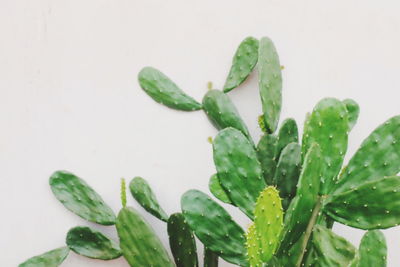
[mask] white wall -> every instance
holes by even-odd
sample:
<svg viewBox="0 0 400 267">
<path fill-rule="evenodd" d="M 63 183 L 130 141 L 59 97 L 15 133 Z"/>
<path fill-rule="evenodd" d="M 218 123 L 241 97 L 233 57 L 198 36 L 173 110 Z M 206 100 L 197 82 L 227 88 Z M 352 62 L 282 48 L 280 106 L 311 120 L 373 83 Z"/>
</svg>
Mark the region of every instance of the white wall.
<svg viewBox="0 0 400 267">
<path fill-rule="evenodd" d="M 202 112 L 188 113 L 173 111 L 156 104 L 139 88 L 136 75 L 143 66 L 151 65 L 165 72 L 190 95 L 200 100 L 206 91 L 207 80 L 219 88 L 223 85 L 234 50 L 240 41 L 249 34 L 258 37 L 267 35 L 274 40 L 284 66 L 284 105 L 282 117 L 294 117 L 301 125 L 305 114 L 321 97 L 355 98 L 362 108 L 359 122 L 351 133 L 349 156 L 353 153 L 365 136 L 390 116 L 400 113 L 400 22 L 398 1 L 319 1 L 268 1 L 206 0 L 200 1 L 70 0 L 66 1 L 36 0 L 0 0 L 0 7 L 0 205 L 2 213 L 0 224 L 0 266 L 15 266 L 26 258 L 63 245 L 65 234 L 70 227 L 87 223 L 66 210 L 55 199 L 48 186 L 48 177 L 55 170 L 64 169 L 73 172 L 87 180 L 117 212 L 119 208 L 119 177 L 131 178 L 138 175 L 148 178 L 165 210 L 171 213 L 179 210 L 180 194 L 191 188 L 207 190 L 208 177 L 214 172 L 210 145 L 205 140 L 216 133 Z M 256 77 L 252 76 L 245 85 L 230 94 L 249 126 L 254 137 L 259 138 L 255 117 L 260 113 Z M 385 231 L 389 247 L 389 266 L 396 267 L 400 262 L 399 246 L 400 230 L 396 228 Z M 71 254 L 63 266 L 128 266 L 124 259 L 100 263 Z M 363 232 L 338 225 L 336 231 L 357 245 Z M 145 215 L 166 243 L 166 226 L 150 216 Z M 244 227 L 248 222 L 236 209 L 228 208 Z M 109 226 L 100 228 L 115 237 L 115 232 Z M 138 206 L 130 197 L 129 205 Z"/>
</svg>

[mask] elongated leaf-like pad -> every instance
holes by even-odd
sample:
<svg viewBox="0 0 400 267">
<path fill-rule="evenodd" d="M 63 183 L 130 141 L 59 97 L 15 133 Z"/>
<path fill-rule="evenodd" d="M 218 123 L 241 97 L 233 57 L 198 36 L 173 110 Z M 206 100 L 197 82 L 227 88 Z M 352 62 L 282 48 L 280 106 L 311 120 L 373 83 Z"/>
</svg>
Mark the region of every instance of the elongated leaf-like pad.
<svg viewBox="0 0 400 267">
<path fill-rule="evenodd" d="M 316 253 L 318 257 L 317 264 L 318 266 L 331 267 L 339 267 L 348 266 L 354 258 L 356 254 L 356 250 L 353 245 L 343 238 L 337 235 L 330 230 L 322 226 L 316 225 L 313 231 L 313 243 Z"/>
<path fill-rule="evenodd" d="M 217 254 L 210 250 L 206 248 L 204 250 L 204 267 L 218 267 L 218 259 L 219 259 Z"/>
<path fill-rule="evenodd" d="M 321 187 L 320 189 L 322 194 L 329 193 L 336 181 L 336 177 L 340 171 L 347 148 L 348 136 L 348 114 L 345 105 L 339 100 L 332 98 L 325 98 L 318 103 L 314 109 L 305 126 L 304 130 L 302 148 L 303 156 L 307 152 L 312 143 L 316 143 L 320 145 L 323 163 L 323 174 Z"/>
<path fill-rule="evenodd" d="M 24 262 L 19 265 L 19 267 L 58 267 L 65 259 L 68 256 L 69 252 L 69 248 L 67 247 L 64 247 L 56 249 L 47 252 L 43 254 L 33 257 Z"/>
<path fill-rule="evenodd" d="M 346 169 L 335 187 L 334 192 L 336 194 L 344 192 L 370 181 L 376 180 L 386 176 L 396 175 L 400 170 L 400 116 L 395 116 L 385 122 L 372 132 L 363 142 L 358 150 L 350 160 Z"/>
<path fill-rule="evenodd" d="M 228 195 L 225 190 L 221 185 L 217 174 L 215 174 L 211 176 L 209 183 L 209 189 L 212 194 L 218 199 L 223 202 L 228 204 L 232 204 L 231 200 L 230 200 Z"/>
<path fill-rule="evenodd" d="M 209 90 L 206 94 L 203 99 L 203 108 L 209 119 L 214 126 L 219 130 L 224 129 L 230 127 L 237 129 L 241 132 L 248 137 L 250 137 L 247 127 L 240 116 L 236 108 L 230 99 L 229 96 L 218 90 Z"/>
<path fill-rule="evenodd" d="M 261 165 L 257 159 L 257 155 L 253 146 L 247 138 L 239 131 L 233 128 L 227 128 L 219 132 L 214 140 L 213 145 L 214 161 L 220 181 L 221 185 L 227 192 L 232 202 L 238 207 L 248 216 L 252 219 L 256 200 L 265 186 L 265 182 L 262 175 Z"/>
<path fill-rule="evenodd" d="M 305 231 L 311 217 L 314 208 L 317 203 L 322 166 L 320 150 L 318 144 L 313 144 L 307 153 L 304 160 L 302 169 L 298 183 L 296 196 L 292 201 L 289 207 L 288 207 L 284 222 L 283 241 L 279 251 L 285 253 L 301 236 Z"/>
<path fill-rule="evenodd" d="M 130 207 L 125 207 L 120 210 L 117 219 L 116 226 L 123 255 L 128 262 L 132 267 L 153 266 L 158 266 L 173 267 L 175 266 L 161 242 L 151 227 L 142 217 L 137 211 Z"/>
<path fill-rule="evenodd" d="M 386 177 L 382 179 L 366 183 L 351 190 L 338 194 L 333 195 L 327 199 L 324 210 L 331 217 L 335 220 L 346 225 L 366 230 L 383 229 L 396 226 L 400 224 L 400 177 L 394 176 L 392 177 Z"/>
<path fill-rule="evenodd" d="M 348 112 L 348 126 L 349 130 L 351 130 L 357 122 L 360 110 L 359 105 L 354 100 L 350 99 L 346 99 L 342 101 L 345 104 L 347 112 Z"/>
<path fill-rule="evenodd" d="M 269 134 L 264 134 L 261 138 L 257 146 L 257 157 L 261 165 L 263 174 L 265 181 L 269 186 L 274 184 L 273 180 L 274 180 L 275 171 L 278 159 L 276 158 L 277 150 L 277 136 Z"/>
<path fill-rule="evenodd" d="M 295 120 L 291 118 L 290 118 L 283 121 L 278 133 L 277 146 L 276 158 L 278 159 L 283 149 L 290 143 L 298 143 L 298 128 Z"/>
<path fill-rule="evenodd" d="M 228 92 L 237 87 L 243 82 L 245 81 L 252 71 L 256 64 L 258 60 L 258 56 L 259 42 L 258 40 L 252 37 L 248 37 L 243 40 L 237 49 L 232 61 L 232 65 L 224 86 L 224 93 Z"/>
<path fill-rule="evenodd" d="M 246 252 L 244 231 L 231 217 L 223 207 L 222 207 L 205 194 L 197 190 L 189 190 L 181 197 L 181 208 L 187 222 L 198 238 L 207 248 L 216 253 L 222 258 L 227 261 L 240 266 L 249 266 L 245 256 Z"/>
<path fill-rule="evenodd" d="M 280 197 L 278 192 L 275 187 L 269 186 L 261 193 L 257 201 L 255 209 L 255 218 L 254 223 L 255 227 L 256 235 L 259 240 L 259 243 L 261 247 L 261 257 L 260 257 L 263 262 L 267 262 L 271 259 L 280 243 L 281 237 L 281 233 L 283 226 L 283 211 Z"/>
<path fill-rule="evenodd" d="M 160 71 L 154 68 L 150 67 L 144 67 L 140 72 L 138 76 L 139 83 L 142 89 L 152 98 L 157 102 L 174 109 L 186 111 L 192 111 L 201 109 L 201 104 L 185 93 L 172 81 Z"/>
<path fill-rule="evenodd" d="M 279 120 L 282 102 L 282 85 L 281 66 L 279 60 L 279 58 L 274 45 L 268 37 L 264 37 L 260 40 L 259 49 L 258 69 L 259 75 L 259 87 L 261 99 L 265 125 L 269 133 L 273 133 L 276 129 Z"/>
<path fill-rule="evenodd" d="M 296 190 L 296 186 L 299 178 L 301 161 L 301 148 L 299 144 L 295 143 L 289 143 L 283 150 L 281 154 L 276 170 L 274 179 L 277 186 L 279 190 L 281 197 L 290 200 L 295 196 Z"/>
<path fill-rule="evenodd" d="M 95 191 L 82 179 L 69 172 L 63 171 L 57 171 L 50 177 L 49 182 L 53 193 L 58 200 L 69 210 L 86 220 L 104 225 L 111 225 L 115 224 L 115 217 L 114 213 L 111 209 Z"/>
<path fill-rule="evenodd" d="M 261 252 L 262 254 L 261 247 L 260 238 L 256 231 L 256 228 L 254 223 L 250 225 L 246 234 L 246 240 L 247 256 L 251 267 L 259 267 L 261 266 L 263 262 L 261 258 Z"/>
<path fill-rule="evenodd" d="M 118 244 L 100 232 L 94 229 L 84 226 L 78 226 L 70 229 L 67 235 L 66 242 L 69 248 L 76 253 L 83 256 L 91 258 L 105 260 L 109 260 L 117 258 L 121 256 L 122 254 Z"/>
<path fill-rule="evenodd" d="M 169 237 L 169 242 L 172 253 L 174 257 L 175 261 L 177 267 L 198 267 L 198 262 L 195 239 L 193 234 L 189 226 L 186 222 L 184 216 L 180 213 L 174 213 L 169 217 L 168 222 L 167 228 Z"/>
<path fill-rule="evenodd" d="M 146 180 L 140 177 L 135 177 L 130 183 L 129 187 L 132 195 L 139 204 L 147 211 L 159 219 L 163 221 L 167 222 L 168 216 L 159 204 L 152 190 Z"/>
<path fill-rule="evenodd" d="M 372 267 L 377 266 L 382 267 L 386 267 L 387 263 L 387 247 L 385 238 L 382 232 L 378 230 L 373 230 L 365 233 L 360 243 L 359 250 L 359 254 L 360 258 L 358 267 Z"/>
</svg>

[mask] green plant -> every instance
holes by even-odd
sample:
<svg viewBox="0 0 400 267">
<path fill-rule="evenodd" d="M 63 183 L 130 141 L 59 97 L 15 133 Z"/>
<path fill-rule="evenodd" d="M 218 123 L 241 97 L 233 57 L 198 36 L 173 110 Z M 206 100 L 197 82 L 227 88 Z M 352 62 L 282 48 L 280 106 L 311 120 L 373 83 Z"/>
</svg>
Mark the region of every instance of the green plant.
<svg viewBox="0 0 400 267">
<path fill-rule="evenodd" d="M 400 116 L 393 117 L 377 128 L 364 142 L 346 166 L 342 167 L 348 143 L 348 135 L 358 119 L 359 107 L 355 100 L 347 99 L 342 101 L 335 98 L 323 98 L 306 117 L 301 145 L 299 143 L 297 124 L 293 119 L 285 119 L 278 130 L 281 106 L 282 70 L 276 50 L 271 40 L 265 37 L 259 41 L 249 36 L 239 46 L 232 61 L 232 66 L 222 92 L 214 89 L 206 93 L 200 106 L 196 104 L 191 108 L 180 108 L 186 101 L 187 96 L 177 86 L 169 87 L 168 97 L 164 93 L 164 88 L 160 88 L 159 93 L 148 92 L 147 83 L 157 84 L 162 82 L 146 80 L 150 76 L 154 79 L 157 75 L 139 75 L 139 84 L 152 98 L 161 103 L 174 102 L 173 108 L 185 111 L 202 109 L 219 132 L 212 141 L 215 167 L 218 172 L 211 176 L 209 187 L 212 194 L 222 202 L 236 206 L 253 221 L 245 238 L 243 229 L 237 225 L 222 206 L 201 191 L 191 190 L 184 194 L 181 200 L 183 214 L 195 234 L 206 247 L 228 262 L 243 266 L 369 266 L 369 257 L 375 257 L 377 266 L 386 266 L 386 249 L 383 235 L 375 230 L 397 226 L 400 222 L 400 177 L 396 176 L 400 169 Z M 262 135 L 256 147 L 247 128 L 234 105 L 226 93 L 238 87 L 250 74 L 258 64 L 259 88 L 263 113 L 259 118 Z M 331 231 L 334 221 L 368 231 L 358 251 L 348 242 Z M 284 214 L 283 224 L 265 215 L 275 214 L 280 219 L 280 206 Z M 272 200 L 272 192 L 279 189 L 279 199 Z M 366 246 L 375 253 L 365 253 Z M 271 197 L 267 198 L 265 189 L 270 191 Z M 154 69 L 144 68 L 148 71 L 159 72 Z"/>
</svg>

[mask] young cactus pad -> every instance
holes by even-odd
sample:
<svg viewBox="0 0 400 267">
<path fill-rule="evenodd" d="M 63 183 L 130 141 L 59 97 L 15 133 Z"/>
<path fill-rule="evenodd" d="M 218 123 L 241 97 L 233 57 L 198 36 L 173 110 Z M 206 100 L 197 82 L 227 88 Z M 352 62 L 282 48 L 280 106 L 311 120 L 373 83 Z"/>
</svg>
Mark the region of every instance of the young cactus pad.
<svg viewBox="0 0 400 267">
<path fill-rule="evenodd" d="M 288 118 L 283 121 L 278 133 L 277 142 L 276 154 L 276 158 L 278 159 L 282 150 L 290 143 L 298 143 L 298 129 L 297 124 L 295 120 L 291 118 Z"/>
<path fill-rule="evenodd" d="M 385 238 L 382 232 L 378 230 L 372 230 L 374 231 L 369 231 L 365 233 L 360 243 L 359 250 L 359 263 L 357 267 L 367 267 L 371 266 L 372 267 L 377 266 L 382 267 L 386 267 L 387 261 L 387 247 Z"/>
<path fill-rule="evenodd" d="M 230 99 L 229 96 L 218 90 L 209 90 L 204 97 L 202 102 L 204 110 L 212 124 L 219 130 L 230 127 L 234 128 L 242 132 L 245 136 L 250 137 L 247 127 L 240 116 L 236 108 Z"/>
<path fill-rule="evenodd" d="M 111 225 L 115 224 L 115 216 L 113 211 L 103 200 L 85 181 L 71 173 L 64 171 L 57 171 L 50 177 L 49 182 L 52 191 L 56 198 L 68 209 L 79 216 L 89 221 L 104 225 Z"/>
<path fill-rule="evenodd" d="M 174 109 L 185 111 L 193 111 L 201 109 L 201 104 L 185 93 L 172 81 L 166 76 L 162 73 L 156 69 L 151 67 L 144 67 L 140 72 L 138 76 L 139 83 L 142 89 L 152 98 L 157 102 Z"/>
<path fill-rule="evenodd" d="M 172 253 L 174 257 L 175 261 L 177 267 L 198 267 L 198 260 L 196 250 L 196 244 L 194 236 L 189 226 L 186 222 L 184 216 L 180 213 L 174 213 L 169 217 L 167 227 L 169 238 L 169 242 Z"/>
<path fill-rule="evenodd" d="M 280 243 L 281 237 L 281 233 L 283 226 L 283 211 L 280 197 L 278 192 L 275 187 L 269 186 L 261 193 L 257 201 L 255 209 L 255 218 L 254 222 L 256 237 L 260 246 L 260 258 L 263 262 L 267 262 L 271 259 L 274 254 Z M 248 251 L 250 258 L 250 251 Z"/>
<path fill-rule="evenodd" d="M 76 253 L 83 256 L 96 259 L 105 260 L 109 260 L 117 258 L 121 256 L 122 254 L 118 244 L 100 232 L 96 230 L 89 227 L 83 226 L 78 226 L 70 229 L 67 235 L 66 242 L 69 248 Z"/>
<path fill-rule="evenodd" d="M 24 262 L 19 265 L 19 267 L 58 267 L 65 259 L 68 256 L 69 252 L 69 248 L 67 247 L 63 247 L 56 249 L 52 250 L 40 255 L 31 258 Z"/>
<path fill-rule="evenodd" d="M 270 134 L 264 134 L 259 141 L 257 145 L 257 157 L 261 165 L 262 169 L 263 176 L 265 181 L 268 185 L 274 185 L 273 178 L 274 180 L 275 171 L 277 163 L 277 136 Z"/>
<path fill-rule="evenodd" d="M 168 216 L 159 204 L 154 194 L 146 180 L 140 177 L 135 177 L 130 183 L 129 187 L 132 195 L 139 204 L 147 211 L 159 219 L 166 222 L 168 221 Z"/>
<path fill-rule="evenodd" d="M 167 252 L 149 224 L 147 223 L 137 211 L 130 207 L 125 207 L 120 210 L 117 218 L 116 225 L 117 230 L 123 255 L 128 262 L 132 267 L 155 266 L 175 267 Z"/>
<path fill-rule="evenodd" d="M 256 64 L 258 60 L 258 56 L 259 42 L 258 40 L 252 37 L 248 37 L 243 40 L 237 49 L 232 61 L 232 65 L 224 86 L 224 93 L 228 92 L 237 87 L 243 82 L 245 81 L 252 71 Z"/>
<path fill-rule="evenodd" d="M 273 133 L 277 127 L 280 115 L 282 102 L 282 83 L 281 66 L 279 60 L 279 58 L 273 43 L 268 37 L 264 37 L 260 40 L 259 49 L 258 69 L 259 75 L 259 87 L 262 105 L 264 120 L 265 125 L 269 133 Z"/>
<path fill-rule="evenodd" d="M 189 190 L 181 197 L 181 206 L 183 214 L 187 222 L 198 238 L 207 248 L 214 252 L 227 261 L 240 266 L 249 266 L 245 255 L 246 253 L 244 231 L 231 217 L 224 208 L 214 201 L 207 195 L 197 190 Z"/>
<path fill-rule="evenodd" d="M 348 113 L 348 127 L 350 131 L 354 126 L 356 123 L 358 119 L 360 109 L 358 103 L 351 99 L 346 99 L 342 101 L 345 106 Z"/>
</svg>

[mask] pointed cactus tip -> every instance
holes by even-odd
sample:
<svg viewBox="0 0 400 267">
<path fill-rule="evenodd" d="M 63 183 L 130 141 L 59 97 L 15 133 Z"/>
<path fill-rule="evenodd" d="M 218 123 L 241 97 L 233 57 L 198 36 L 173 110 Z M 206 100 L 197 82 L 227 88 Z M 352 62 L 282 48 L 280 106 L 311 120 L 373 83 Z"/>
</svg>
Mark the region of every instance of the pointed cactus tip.
<svg viewBox="0 0 400 267">
<path fill-rule="evenodd" d="M 125 208 L 126 206 L 126 201 L 127 203 L 126 196 L 126 183 L 124 178 L 121 178 L 121 202 L 123 207 Z"/>
<path fill-rule="evenodd" d="M 213 144 L 213 139 L 210 135 L 207 139 L 207 141 L 211 144 Z"/>
<path fill-rule="evenodd" d="M 263 115 L 259 115 L 261 116 L 258 116 L 258 124 L 260 128 L 262 131 L 263 132 L 267 132 L 267 129 L 266 129 Z"/>
<path fill-rule="evenodd" d="M 207 86 L 208 90 L 212 90 L 213 86 L 213 84 L 210 80 L 208 83 L 207 81 Z"/>
</svg>

